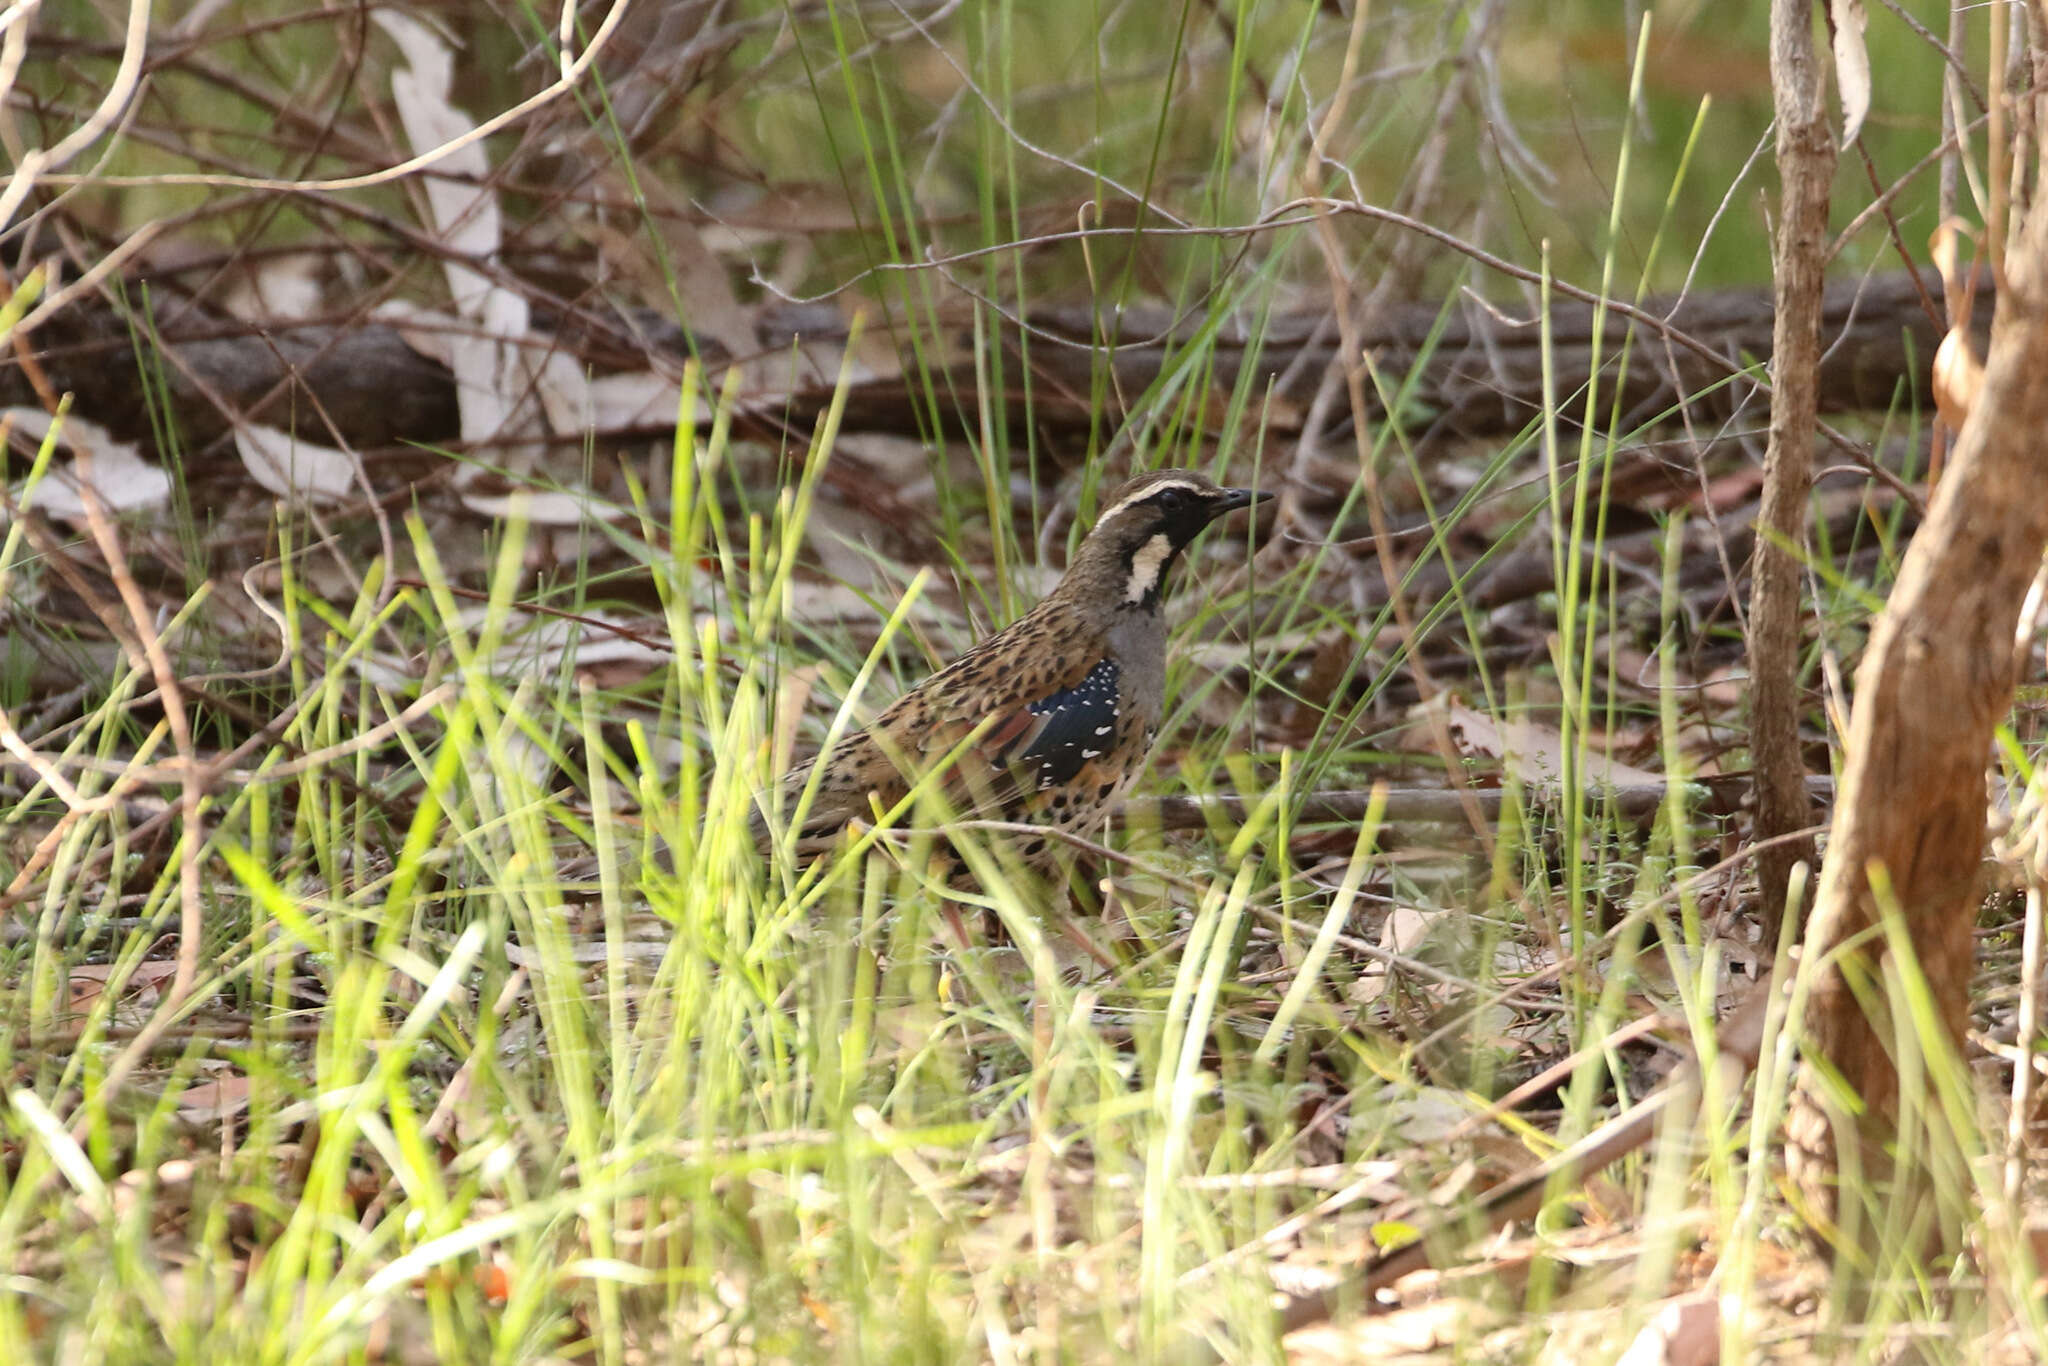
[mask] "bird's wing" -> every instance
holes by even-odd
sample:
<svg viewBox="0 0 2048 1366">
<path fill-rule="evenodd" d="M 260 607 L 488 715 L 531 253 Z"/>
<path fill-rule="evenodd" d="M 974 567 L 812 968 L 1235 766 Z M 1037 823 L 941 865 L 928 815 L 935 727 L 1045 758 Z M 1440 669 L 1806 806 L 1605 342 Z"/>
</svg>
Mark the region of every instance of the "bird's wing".
<svg viewBox="0 0 2048 1366">
<path fill-rule="evenodd" d="M 846 737 L 816 764 L 824 770 L 798 836 L 798 852 L 813 852 L 829 844 L 848 821 L 868 814 L 875 799 L 886 809 L 902 799 L 919 776 L 952 758 L 937 782 L 939 792 L 964 814 L 1016 815 L 1030 795 L 1066 784 L 1111 746 L 1125 701 L 1119 664 L 1098 652 L 1072 654 L 1009 648 L 1000 633 L 890 705 L 866 731 Z M 790 803 L 810 778 L 810 764 L 793 769 L 780 786 Z M 765 843 L 765 822 L 756 823 L 757 843 Z"/>
<path fill-rule="evenodd" d="M 1042 790 L 1070 782 L 1087 763 L 1112 747 L 1121 707 L 1121 671 L 1115 659 L 1103 658 L 1092 665 L 1078 680 L 1003 714 L 985 731 L 976 747 L 990 765 L 1011 771 L 1025 790 Z"/>
<path fill-rule="evenodd" d="M 1076 661 L 1059 660 L 1049 669 L 1028 669 L 995 681 L 988 689 L 952 692 L 911 726 L 876 727 L 923 764 L 937 762 L 967 743 L 942 780 L 947 795 L 965 811 L 1013 815 L 1028 796 L 1070 782 L 1088 762 L 1111 748 L 1123 703 L 1121 671 L 1114 658 L 1098 657 Z"/>
</svg>

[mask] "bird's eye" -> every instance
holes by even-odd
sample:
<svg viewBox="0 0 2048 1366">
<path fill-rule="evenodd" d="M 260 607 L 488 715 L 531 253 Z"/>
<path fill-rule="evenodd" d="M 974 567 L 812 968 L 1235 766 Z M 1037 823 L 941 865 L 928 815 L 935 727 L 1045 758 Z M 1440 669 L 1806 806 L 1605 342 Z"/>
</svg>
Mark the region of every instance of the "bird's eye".
<svg viewBox="0 0 2048 1366">
<path fill-rule="evenodd" d="M 1180 514 L 1188 509 L 1190 498 L 1186 490 L 1177 487 L 1163 490 L 1156 502 L 1161 511 L 1171 516 Z"/>
</svg>

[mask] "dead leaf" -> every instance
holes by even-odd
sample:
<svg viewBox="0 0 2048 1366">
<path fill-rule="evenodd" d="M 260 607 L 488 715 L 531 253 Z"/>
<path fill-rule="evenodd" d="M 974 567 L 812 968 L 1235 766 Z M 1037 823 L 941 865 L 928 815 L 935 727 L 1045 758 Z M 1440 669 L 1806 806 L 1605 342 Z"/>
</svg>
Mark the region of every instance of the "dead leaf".
<svg viewBox="0 0 2048 1366">
<path fill-rule="evenodd" d="M 1937 347 L 1932 374 L 1935 400 L 1941 420 L 1958 433 L 1974 407 L 1983 382 L 1983 367 L 1969 335 L 1974 305 L 1975 277 L 1960 281 L 1958 267 L 1958 240 L 1968 228 L 1960 219 L 1950 218 L 1939 225 L 1930 237 L 1930 253 L 1943 278 L 1945 295 L 1951 302 L 1950 330 Z"/>
<path fill-rule="evenodd" d="M 516 672 L 553 676 L 569 661 L 579 673 L 601 669 L 613 677 L 638 677 L 667 664 L 674 655 L 665 645 L 665 625 L 654 620 L 621 618 L 605 613 L 589 613 L 577 619 L 555 618 L 537 621 L 519 637 L 517 659 L 508 666 Z"/>
<path fill-rule="evenodd" d="M 392 71 L 392 97 L 413 152 L 423 155 L 447 147 L 433 162 L 438 174 L 421 178 L 435 232 L 456 254 L 442 260 L 458 311 L 469 317 L 481 317 L 496 285 L 460 258 L 486 260 L 502 247 L 502 225 L 495 198 L 488 186 L 490 168 L 483 140 L 450 146 L 475 130 L 475 120 L 452 104 L 453 54 L 449 41 L 412 16 L 394 10 L 379 10 L 372 16 L 400 50 L 405 63 Z M 497 308 L 524 312 L 524 300 L 507 290 Z"/>
<path fill-rule="evenodd" d="M 1448 1297 L 1381 1314 L 1361 1316 L 1342 1324 L 1323 1324 L 1287 1335 L 1287 1360 L 1297 1363 L 1375 1362 L 1468 1345 L 1500 1319 L 1499 1313 L 1474 1301 Z"/>
<path fill-rule="evenodd" d="M 771 752 L 774 772 L 780 774 L 787 772 L 793 760 L 796 738 L 801 721 L 820 674 L 818 666 L 803 666 L 787 671 L 779 682 L 776 696 L 774 729 Z"/>
<path fill-rule="evenodd" d="M 582 368 L 572 355 L 557 346 L 544 351 L 537 365 L 523 350 L 514 358 L 522 370 L 531 373 L 534 394 L 538 398 L 549 429 L 557 436 L 573 436 L 591 429 L 595 411 L 588 381 Z"/>
<path fill-rule="evenodd" d="M 572 487 L 537 491 L 521 488 L 505 493 L 474 492 L 462 487 L 459 495 L 464 506 L 485 517 L 500 521 L 517 517 L 534 526 L 576 527 L 591 522 L 622 524 L 631 518 L 630 510 L 584 489 Z M 469 480 L 458 480 L 458 488 Z"/>
<path fill-rule="evenodd" d="M 282 254 L 252 263 L 249 269 L 235 273 L 225 281 L 218 300 L 224 310 L 245 321 L 273 327 L 285 320 L 312 321 L 328 307 L 322 280 L 327 261 L 323 254 L 309 251 Z"/>
<path fill-rule="evenodd" d="M 1450 913 L 1442 911 L 1426 911 L 1410 907 L 1397 907 L 1387 918 L 1382 928 L 1379 946 L 1389 951 L 1410 957 L 1420 947 L 1434 929 Z"/>
<path fill-rule="evenodd" d="M 406 63 L 391 73 L 391 95 L 414 153 L 435 153 L 436 174 L 420 179 L 433 232 L 449 248 L 441 261 L 454 310 L 473 326 L 444 338 L 455 383 L 462 439 L 474 445 L 522 434 L 523 398 L 546 363 L 547 349 L 538 350 L 539 362 L 528 366 L 522 354 L 530 329 L 530 310 L 524 297 L 472 263 L 493 260 L 503 245 L 502 214 L 495 196 L 483 140 L 452 146 L 474 130 L 475 121 L 451 102 L 453 59 L 450 43 L 423 23 L 396 10 L 377 10 L 373 17 L 399 48 Z"/>
<path fill-rule="evenodd" d="M 1975 405 L 1984 382 L 1984 367 L 1975 354 L 1970 338 L 1961 328 L 1954 328 L 1939 343 L 1932 365 L 1933 390 L 1939 416 L 1953 429 L 1960 431 Z"/>
<path fill-rule="evenodd" d="M 357 461 L 346 452 L 301 439 L 280 429 L 254 424 L 239 424 L 234 431 L 235 445 L 246 469 L 261 487 L 280 498 L 328 504 L 344 499 L 357 485 Z"/>
<path fill-rule="evenodd" d="M 593 427 L 600 432 L 666 426 L 675 422 L 680 408 L 681 388 L 676 381 L 648 371 L 598 376 L 589 381 L 588 391 Z"/>
<path fill-rule="evenodd" d="M 1847 147 L 1856 143 L 1871 104 L 1872 84 L 1870 64 L 1864 38 L 1867 17 L 1863 0 L 1829 0 L 1829 16 L 1838 95 L 1842 104 L 1844 121 L 1842 145 Z"/>
<path fill-rule="evenodd" d="M 1391 1128 L 1409 1143 L 1425 1144 L 1440 1140 L 1461 1126 L 1469 1115 L 1470 1107 L 1459 1093 L 1444 1088 L 1420 1087 L 1410 1096 L 1388 1102 Z"/>
<path fill-rule="evenodd" d="M 451 335 L 466 326 L 447 314 L 403 300 L 386 300 L 375 305 L 369 313 L 372 319 L 394 329 L 404 343 L 422 356 L 452 371 L 454 362 L 449 340 Z"/>
<path fill-rule="evenodd" d="M 742 304 L 733 285 L 734 272 L 698 228 L 688 221 L 696 207 L 670 187 L 651 177 L 634 186 L 619 180 L 610 187 L 624 199 L 643 191 L 651 202 L 652 216 L 666 245 L 658 258 L 650 249 L 644 228 L 600 221 L 588 227 L 603 260 L 635 283 L 647 298 L 672 299 L 678 321 L 701 343 L 713 342 L 733 361 L 745 361 L 761 349 L 755 330 L 754 310 Z"/>
<path fill-rule="evenodd" d="M 1716 1295 L 1704 1292 L 1666 1300 L 1652 1320 L 1642 1329 L 1618 1361 L 1617 1366 L 1709 1366 L 1719 1360 L 1720 1336 L 1720 1311 Z"/>
<path fill-rule="evenodd" d="M 252 1083 L 245 1074 L 225 1073 L 187 1087 L 176 1098 L 176 1109 L 187 1119 L 202 1122 L 213 1122 L 241 1112 L 248 1107 Z"/>
<path fill-rule="evenodd" d="M 1409 907 L 1396 907 L 1382 925 L 1379 947 L 1404 957 L 1414 957 L 1449 913 L 1441 911 L 1426 911 Z M 1376 963 L 1368 966 L 1350 988 L 1348 995 L 1356 1005 L 1369 1004 L 1383 994 L 1389 983 L 1387 964 Z"/>
<path fill-rule="evenodd" d="M 104 992 L 107 984 L 119 969 L 118 964 L 78 964 L 68 968 L 69 1008 L 75 1014 L 83 1014 L 89 1011 Z M 176 963 L 171 960 L 149 960 L 137 965 L 125 979 L 124 988 L 138 1005 L 153 1005 L 162 985 L 175 975 Z"/>
<path fill-rule="evenodd" d="M 141 458 L 137 445 L 116 441 L 107 430 L 92 421 L 74 415 L 65 417 L 56 438 L 59 445 L 85 458 L 91 487 L 102 503 L 115 512 L 134 511 L 168 504 L 171 479 L 162 468 Z M 33 508 L 52 519 L 75 523 L 85 520 L 84 477 L 75 458 L 71 463 L 53 464 L 43 480 L 31 491 L 16 490 L 21 506 Z M 9 421 L 16 430 L 37 440 L 47 439 L 54 419 L 40 408 L 14 407 L 0 410 L 0 420 Z"/>
<path fill-rule="evenodd" d="M 1468 756 L 1495 758 L 1525 786 L 1549 786 L 1561 781 L 1566 763 L 1563 739 L 1556 730 L 1527 721 L 1501 721 L 1453 699 L 1447 706 L 1452 738 Z M 1591 752 L 1581 745 L 1578 770 L 1582 784 L 1589 786 L 1657 785 L 1663 781 L 1663 775 L 1640 769 L 1608 756 Z"/>
</svg>

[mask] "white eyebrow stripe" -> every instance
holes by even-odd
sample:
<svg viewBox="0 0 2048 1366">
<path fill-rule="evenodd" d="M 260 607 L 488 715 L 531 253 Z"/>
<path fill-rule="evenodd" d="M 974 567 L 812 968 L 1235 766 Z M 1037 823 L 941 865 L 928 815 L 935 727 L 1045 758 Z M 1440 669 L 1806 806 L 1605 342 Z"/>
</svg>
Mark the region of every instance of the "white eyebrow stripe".
<svg viewBox="0 0 2048 1366">
<path fill-rule="evenodd" d="M 1178 489 L 1199 494 L 1203 491 L 1201 486 L 1185 479 L 1169 479 L 1146 487 L 1122 499 L 1100 514 L 1097 519 L 1098 525 L 1106 522 L 1129 507 L 1143 502 L 1168 489 Z"/>
</svg>

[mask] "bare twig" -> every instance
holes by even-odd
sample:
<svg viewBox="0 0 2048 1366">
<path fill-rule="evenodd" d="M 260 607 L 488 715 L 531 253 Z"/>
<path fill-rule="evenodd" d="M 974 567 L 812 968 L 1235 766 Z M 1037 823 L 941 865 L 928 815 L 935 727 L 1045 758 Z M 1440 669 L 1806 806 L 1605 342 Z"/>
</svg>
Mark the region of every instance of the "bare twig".
<svg viewBox="0 0 2048 1366">
<path fill-rule="evenodd" d="M 206 837 L 201 823 L 206 777 L 195 745 L 180 683 L 155 624 L 155 614 L 129 568 L 119 533 L 92 483 L 90 445 L 76 447 L 79 491 L 91 532 L 115 585 L 133 637 L 116 630 L 130 654 L 130 666 L 153 677 L 177 757 L 180 785 L 178 806 L 180 930 L 174 977 L 150 1020 L 111 1062 L 90 1100 L 73 1121 L 73 1139 L 82 1143 L 135 1069 L 152 1053 L 158 1039 L 177 1021 L 193 995 L 204 929 L 199 868 Z"/>
</svg>

